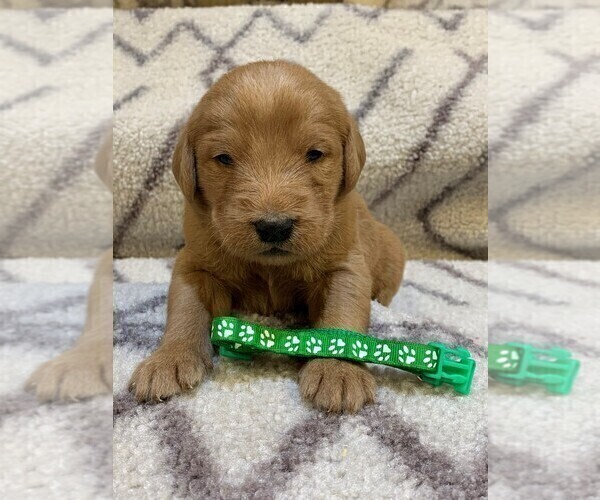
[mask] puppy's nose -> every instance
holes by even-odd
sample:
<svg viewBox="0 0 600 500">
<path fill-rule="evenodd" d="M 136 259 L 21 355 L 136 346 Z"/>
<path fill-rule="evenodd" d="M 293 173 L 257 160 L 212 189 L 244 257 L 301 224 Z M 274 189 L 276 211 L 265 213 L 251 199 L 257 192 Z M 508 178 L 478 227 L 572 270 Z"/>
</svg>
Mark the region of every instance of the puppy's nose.
<svg viewBox="0 0 600 500">
<path fill-rule="evenodd" d="M 294 220 L 290 218 L 267 218 L 254 222 L 255 228 L 260 240 L 266 243 L 281 243 L 289 239 L 292 233 L 294 224 Z"/>
</svg>

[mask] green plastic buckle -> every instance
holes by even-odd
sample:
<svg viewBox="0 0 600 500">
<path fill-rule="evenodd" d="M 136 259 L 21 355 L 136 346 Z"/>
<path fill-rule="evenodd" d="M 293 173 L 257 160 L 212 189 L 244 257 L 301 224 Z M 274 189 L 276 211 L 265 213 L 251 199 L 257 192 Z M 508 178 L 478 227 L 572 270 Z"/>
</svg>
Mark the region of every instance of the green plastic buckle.
<svg viewBox="0 0 600 500">
<path fill-rule="evenodd" d="M 460 394 L 468 395 L 470 392 L 475 370 L 476 364 L 475 360 L 471 358 L 469 351 L 462 348 L 451 349 L 443 344 L 434 342 L 429 344 L 440 349 L 440 360 L 435 373 L 423 373 L 418 376 L 421 380 L 436 387 L 444 383 L 452 385 L 455 390 Z"/>
<path fill-rule="evenodd" d="M 490 344 L 489 349 L 489 375 L 499 382 L 516 386 L 520 386 L 530 383 L 543 385 L 550 392 L 563 395 L 569 394 L 579 370 L 580 362 L 572 358 L 572 354 L 568 351 L 560 348 L 539 349 L 527 344 L 515 343 L 507 343 L 502 345 Z"/>
</svg>

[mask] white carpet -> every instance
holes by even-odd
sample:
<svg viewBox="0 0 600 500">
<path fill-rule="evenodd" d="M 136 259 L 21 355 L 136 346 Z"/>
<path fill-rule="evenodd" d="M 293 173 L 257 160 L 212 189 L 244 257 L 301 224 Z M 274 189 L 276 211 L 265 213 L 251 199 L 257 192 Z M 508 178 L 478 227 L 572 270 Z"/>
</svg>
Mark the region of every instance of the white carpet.
<svg viewBox="0 0 600 500">
<path fill-rule="evenodd" d="M 571 395 L 559 396 L 550 394 L 540 387 L 530 385 L 518 388 L 499 384 L 491 380 L 489 389 L 490 485 L 489 496 L 491 500 L 540 498 L 547 499 L 577 498 L 586 499 L 598 498 L 600 479 L 598 474 L 600 405 L 597 396 L 600 392 L 600 380 L 598 376 L 600 349 L 600 316 L 597 311 L 600 300 L 600 263 L 582 262 L 493 262 L 489 268 L 489 331 L 491 344 L 515 341 L 528 343 L 541 347 L 560 347 L 569 350 L 582 364 Z"/>
<path fill-rule="evenodd" d="M 2 451 L 0 455 L 0 474 L 1 496 L 7 500 L 52 499 L 80 500 L 86 498 L 111 499 L 112 469 L 112 398 L 107 396 L 84 402 L 68 404 L 39 404 L 32 395 L 24 392 L 25 381 L 40 364 L 53 358 L 70 347 L 81 333 L 85 319 L 86 297 L 94 267 L 94 260 L 36 259 L 0 260 L 0 439 Z"/>
<path fill-rule="evenodd" d="M 487 493 L 487 480 L 486 263 L 409 262 L 404 284 L 389 310 L 375 303 L 370 332 L 379 336 L 406 337 L 426 341 L 435 339 L 468 347 L 479 364 L 471 396 L 459 396 L 448 387 L 434 388 L 397 369 L 374 368 L 378 384 L 377 403 L 355 416 L 325 416 L 300 399 L 297 383 L 298 362 L 283 356 L 261 356 L 250 363 L 219 359 L 214 372 L 193 395 L 182 396 L 160 405 L 137 405 L 125 389 L 135 365 L 152 351 L 162 334 L 165 317 L 165 296 L 171 271 L 167 260 L 116 260 L 114 376 L 114 496 L 119 499 L 148 498 L 484 498 Z"/>
</svg>

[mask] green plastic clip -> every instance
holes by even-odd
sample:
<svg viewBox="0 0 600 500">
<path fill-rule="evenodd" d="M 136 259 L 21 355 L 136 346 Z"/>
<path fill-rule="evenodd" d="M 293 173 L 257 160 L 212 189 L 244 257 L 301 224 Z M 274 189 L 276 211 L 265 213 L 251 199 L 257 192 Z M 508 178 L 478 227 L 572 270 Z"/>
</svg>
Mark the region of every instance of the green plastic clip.
<svg viewBox="0 0 600 500">
<path fill-rule="evenodd" d="M 530 383 L 543 385 L 549 392 L 564 395 L 569 394 L 579 370 L 580 362 L 572 358 L 572 354 L 568 351 L 560 348 L 539 349 L 527 344 L 517 343 L 507 343 L 502 345 L 494 344 L 489 345 L 489 375 L 499 382 L 516 386 L 520 386 Z"/>
<path fill-rule="evenodd" d="M 469 351 L 462 348 L 451 349 L 443 344 L 434 342 L 429 344 L 440 349 L 440 362 L 435 373 L 420 374 L 419 378 L 423 381 L 437 387 L 444 383 L 452 385 L 456 392 L 460 394 L 468 395 L 470 392 L 476 365 L 475 360 L 471 358 Z"/>
</svg>

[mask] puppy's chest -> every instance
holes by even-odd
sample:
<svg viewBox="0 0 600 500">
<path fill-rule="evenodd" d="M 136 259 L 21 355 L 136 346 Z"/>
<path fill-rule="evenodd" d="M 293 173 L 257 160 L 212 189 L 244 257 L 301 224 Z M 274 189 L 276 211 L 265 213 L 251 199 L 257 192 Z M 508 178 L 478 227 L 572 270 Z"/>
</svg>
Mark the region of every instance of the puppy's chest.
<svg viewBox="0 0 600 500">
<path fill-rule="evenodd" d="M 303 282 L 289 279 L 275 274 L 269 275 L 253 274 L 237 286 L 237 290 L 233 295 L 233 304 L 234 308 L 253 313 L 268 315 L 288 313 L 306 313 L 307 304 L 306 293 L 307 285 Z"/>
</svg>

